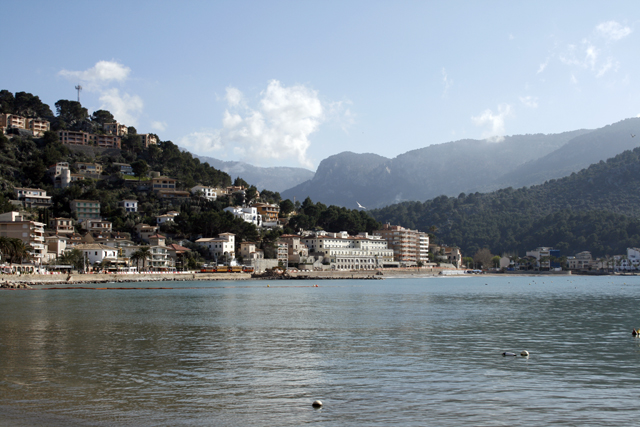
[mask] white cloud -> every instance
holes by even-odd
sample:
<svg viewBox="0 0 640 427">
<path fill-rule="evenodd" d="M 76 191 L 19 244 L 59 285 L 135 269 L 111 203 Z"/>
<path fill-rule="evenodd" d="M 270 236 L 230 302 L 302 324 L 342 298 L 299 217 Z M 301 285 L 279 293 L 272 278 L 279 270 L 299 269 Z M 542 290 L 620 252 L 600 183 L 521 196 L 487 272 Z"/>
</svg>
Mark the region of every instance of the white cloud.
<svg viewBox="0 0 640 427">
<path fill-rule="evenodd" d="M 577 78 L 572 74 L 570 78 L 570 82 L 573 84 L 578 84 Z"/>
<path fill-rule="evenodd" d="M 126 93 L 121 94 L 119 90 L 115 88 L 111 88 L 101 92 L 100 98 L 99 98 L 102 104 L 100 109 L 105 109 L 111 112 L 118 122 L 133 126 L 137 125 L 137 117 L 141 112 L 144 105 L 142 99 L 136 95 L 130 95 Z"/>
<path fill-rule="evenodd" d="M 226 94 L 225 98 L 227 102 L 230 107 L 235 107 L 240 105 L 243 100 L 243 96 L 242 92 L 238 89 L 233 87 L 228 87 L 226 90 Z"/>
<path fill-rule="evenodd" d="M 118 63 L 114 61 L 98 61 L 93 67 L 83 71 L 77 71 L 61 70 L 58 74 L 75 83 L 80 83 L 86 86 L 85 89 L 89 90 L 93 90 L 111 82 L 122 82 L 126 80 L 131 72 L 130 68 Z"/>
<path fill-rule="evenodd" d="M 496 113 L 489 109 L 485 110 L 481 115 L 472 118 L 472 120 L 476 125 L 481 126 L 489 125 L 490 129 L 484 132 L 482 137 L 491 142 L 500 142 L 504 140 L 505 128 L 505 118 L 511 115 L 512 107 L 507 104 L 502 104 L 498 106 L 498 112 Z"/>
<path fill-rule="evenodd" d="M 537 108 L 538 106 L 538 97 L 526 96 L 525 97 L 521 97 L 519 98 L 522 103 L 526 106 L 530 108 Z"/>
<path fill-rule="evenodd" d="M 626 37 L 631 34 L 632 30 L 628 27 L 624 26 L 613 20 L 611 21 L 604 22 L 595 27 L 597 33 L 611 41 L 616 41 Z"/>
<path fill-rule="evenodd" d="M 453 84 L 453 80 L 448 77 L 445 67 L 442 68 L 443 84 L 444 88 L 442 97 L 446 97 L 449 89 Z"/>
<path fill-rule="evenodd" d="M 276 80 L 271 80 L 265 90 L 260 93 L 261 97 L 256 107 L 247 106 L 242 92 L 232 87 L 227 88 L 226 100 L 228 107 L 222 118 L 222 129 L 192 133 L 180 139 L 180 145 L 199 153 L 218 151 L 222 156 L 231 151 L 237 156 L 256 164 L 265 163 L 264 160 L 281 159 L 294 159 L 302 166 L 312 168 L 312 163 L 306 156 L 311 143 L 310 135 L 318 131 L 321 125 L 329 119 L 341 121 L 344 128 L 353 122 L 353 115 L 345 106 L 348 102 L 335 102 L 324 105 L 319 98 L 317 91 L 310 89 L 303 85 L 297 85 L 286 87 Z"/>
<path fill-rule="evenodd" d="M 547 67 L 549 62 L 549 58 L 547 58 L 544 62 L 540 64 L 538 70 L 537 69 L 537 74 L 539 74 L 543 72 L 546 68 Z"/>
<path fill-rule="evenodd" d="M 157 131 L 161 132 L 165 131 L 167 127 L 167 123 L 163 121 L 152 121 L 151 126 L 152 129 Z"/>
</svg>

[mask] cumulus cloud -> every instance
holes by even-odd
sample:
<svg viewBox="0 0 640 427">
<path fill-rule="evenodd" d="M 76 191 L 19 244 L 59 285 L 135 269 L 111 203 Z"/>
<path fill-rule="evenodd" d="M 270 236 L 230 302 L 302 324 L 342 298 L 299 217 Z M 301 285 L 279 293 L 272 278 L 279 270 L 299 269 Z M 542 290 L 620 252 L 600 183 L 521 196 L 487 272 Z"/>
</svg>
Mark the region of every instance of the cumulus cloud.
<svg viewBox="0 0 640 427">
<path fill-rule="evenodd" d="M 519 98 L 522 103 L 526 106 L 530 108 L 537 108 L 538 106 L 538 97 L 526 96 L 525 97 L 521 97 Z"/>
<path fill-rule="evenodd" d="M 443 97 L 446 97 L 449 89 L 453 84 L 453 80 L 448 77 L 445 67 L 442 68 L 443 86 L 444 86 L 443 93 Z"/>
<path fill-rule="evenodd" d="M 225 154 L 230 151 L 242 158 L 257 164 L 264 160 L 293 158 L 303 167 L 314 167 L 306 155 L 311 143 L 309 137 L 319 130 L 320 126 L 329 119 L 341 119 L 343 128 L 353 120 L 353 116 L 347 107 L 348 102 L 338 102 L 323 104 L 316 91 L 301 85 L 287 87 L 277 80 L 271 80 L 261 94 L 256 107 L 247 106 L 244 96 L 239 89 L 232 87 L 227 88 L 225 98 L 227 106 L 222 118 L 222 129 L 206 132 L 195 132 L 182 138 L 179 144 L 197 152 L 210 152 L 219 151 Z"/>
<path fill-rule="evenodd" d="M 130 94 L 125 92 L 121 93 L 119 89 L 111 87 L 115 82 L 121 84 L 127 81 L 131 72 L 130 68 L 115 61 L 98 61 L 94 66 L 83 71 L 62 70 L 57 74 L 63 77 L 74 83 L 80 83 L 84 89 L 90 92 L 97 92 L 101 103 L 100 108 L 110 111 L 119 122 L 132 126 L 137 125 L 137 119 L 143 110 L 144 104 L 142 100 L 139 96 Z"/>
<path fill-rule="evenodd" d="M 92 90 L 113 82 L 122 82 L 127 79 L 132 69 L 114 61 L 98 61 L 93 67 L 83 71 L 76 71 L 62 70 L 57 74 L 68 79 L 73 82 L 83 84 L 87 90 Z"/>
<path fill-rule="evenodd" d="M 630 35 L 632 31 L 631 28 L 624 26 L 615 21 L 611 20 L 612 21 L 603 22 L 596 26 L 596 32 L 600 35 L 611 41 L 615 41 L 620 40 Z"/>
<path fill-rule="evenodd" d="M 130 95 L 126 93 L 121 93 L 116 87 L 102 91 L 100 96 L 101 108 L 110 111 L 119 122 L 132 126 L 137 125 L 137 117 L 141 112 L 144 106 L 142 99 L 136 95 Z"/>
<path fill-rule="evenodd" d="M 488 126 L 490 129 L 484 132 L 482 137 L 491 142 L 500 142 L 504 140 L 505 128 L 505 119 L 512 114 L 512 107 L 507 104 L 498 105 L 498 110 L 496 114 L 490 109 L 488 109 L 478 116 L 472 117 L 472 121 L 479 126 Z"/>
<path fill-rule="evenodd" d="M 165 131 L 167 127 L 167 123 L 163 121 L 152 121 L 151 124 L 152 129 L 157 131 L 161 132 Z"/>
</svg>

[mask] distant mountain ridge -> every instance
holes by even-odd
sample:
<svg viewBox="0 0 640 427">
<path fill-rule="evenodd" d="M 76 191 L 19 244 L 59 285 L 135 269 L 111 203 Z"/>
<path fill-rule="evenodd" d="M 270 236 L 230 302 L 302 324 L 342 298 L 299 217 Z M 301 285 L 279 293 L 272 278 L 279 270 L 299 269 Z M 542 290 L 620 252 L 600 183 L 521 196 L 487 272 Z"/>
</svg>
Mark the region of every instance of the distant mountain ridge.
<svg viewBox="0 0 640 427">
<path fill-rule="evenodd" d="M 224 161 L 210 157 L 192 154 L 196 158 L 203 162 L 207 162 L 211 166 L 228 174 L 233 178 L 240 177 L 252 185 L 255 185 L 259 191 L 265 189 L 280 192 L 310 179 L 314 176 L 314 172 L 304 168 L 288 167 L 260 167 L 237 161 Z"/>
<path fill-rule="evenodd" d="M 563 255 L 573 255 L 583 250 L 591 251 L 594 255 L 617 254 L 624 253 L 627 247 L 636 247 L 640 245 L 640 147 L 623 152 L 605 161 L 599 161 L 580 171 L 563 178 L 549 180 L 543 184 L 516 189 L 507 188 L 488 193 L 461 194 L 456 197 L 441 196 L 424 202 L 405 202 L 369 212 L 378 220 L 421 230 L 435 230 L 436 236 L 445 243 L 460 246 L 467 255 L 473 255 L 478 249 L 487 247 L 494 253 L 516 253 L 523 255 L 525 251 L 540 246 L 551 246 L 561 250 Z"/>
<path fill-rule="evenodd" d="M 392 159 L 368 153 L 360 154 L 345 152 L 331 156 L 321 162 L 313 178 L 281 193 L 284 198 L 303 200 L 306 196 L 315 201 L 352 208 L 357 207 L 356 201 L 369 208 L 377 208 L 409 200 L 424 201 L 440 195 L 455 196 L 463 192 L 486 192 L 508 187 L 519 187 L 540 184 L 549 179 L 565 176 L 639 145 L 640 139 L 631 137 L 640 127 L 640 118 L 632 118 L 594 130 L 580 130 L 548 135 L 541 134 L 508 136 L 500 143 L 469 139 L 429 146 L 402 154 Z"/>
</svg>

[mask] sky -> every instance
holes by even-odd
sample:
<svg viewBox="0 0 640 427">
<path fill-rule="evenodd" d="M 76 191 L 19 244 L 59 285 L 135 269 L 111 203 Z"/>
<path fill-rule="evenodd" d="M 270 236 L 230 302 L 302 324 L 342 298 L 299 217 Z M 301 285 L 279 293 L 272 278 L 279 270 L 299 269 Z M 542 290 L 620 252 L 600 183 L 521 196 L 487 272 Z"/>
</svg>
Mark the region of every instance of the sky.
<svg viewBox="0 0 640 427">
<path fill-rule="evenodd" d="M 4 18 L 0 31 L 3 49 L 0 71 L 0 89 L 36 94 L 55 111 L 55 102 L 61 99 L 77 100 L 76 85 L 81 85 L 80 102 L 90 111 L 109 109 L 120 123 L 136 127 L 138 133 L 155 133 L 196 154 L 264 166 L 295 166 L 314 170 L 324 158 L 344 151 L 374 153 L 390 158 L 417 148 L 463 139 L 501 141 L 506 135 L 552 133 L 600 127 L 640 115 L 640 1 L 630 0 L 613 2 L 591 1 L 331 1 L 93 1 L 11 1 L 11 19 Z"/>
</svg>

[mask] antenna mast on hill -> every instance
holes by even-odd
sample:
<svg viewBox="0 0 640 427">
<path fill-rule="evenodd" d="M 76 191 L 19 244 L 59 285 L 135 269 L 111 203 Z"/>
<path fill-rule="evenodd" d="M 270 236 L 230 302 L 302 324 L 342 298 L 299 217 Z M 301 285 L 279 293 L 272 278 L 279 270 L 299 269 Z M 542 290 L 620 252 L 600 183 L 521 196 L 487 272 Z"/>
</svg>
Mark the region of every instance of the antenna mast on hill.
<svg viewBox="0 0 640 427">
<path fill-rule="evenodd" d="M 82 86 L 80 85 L 76 85 L 78 86 L 75 86 L 76 91 L 77 89 L 78 94 L 77 99 L 78 97 L 78 103 L 80 103 L 80 93 L 82 89 Z"/>
</svg>

